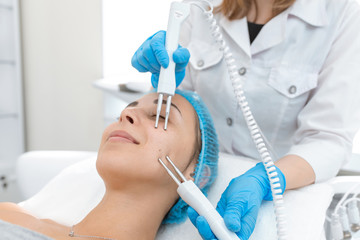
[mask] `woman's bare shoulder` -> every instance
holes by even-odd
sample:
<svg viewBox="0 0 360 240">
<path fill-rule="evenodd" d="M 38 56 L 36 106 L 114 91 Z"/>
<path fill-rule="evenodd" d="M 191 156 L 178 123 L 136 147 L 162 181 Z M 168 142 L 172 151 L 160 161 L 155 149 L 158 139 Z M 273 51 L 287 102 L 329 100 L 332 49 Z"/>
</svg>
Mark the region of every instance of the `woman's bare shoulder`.
<svg viewBox="0 0 360 240">
<path fill-rule="evenodd" d="M 36 222 L 37 219 L 33 216 L 27 212 L 21 207 L 14 203 L 8 202 L 4 202 L 0 203 L 0 219 L 8 222 L 11 223 L 19 225 L 23 225 L 22 223 L 30 223 Z"/>
<path fill-rule="evenodd" d="M 61 235 L 67 236 L 61 233 L 66 232 L 68 228 L 49 219 L 40 219 L 33 216 L 21 207 L 14 203 L 6 202 L 0 204 L 0 219 L 7 222 L 24 227 L 51 237 Z"/>
<path fill-rule="evenodd" d="M 17 211 L 21 210 L 21 207 L 14 203 L 10 202 L 1 202 L 0 205 L 0 211 L 7 210 L 11 210 L 15 211 L 15 210 Z"/>
</svg>

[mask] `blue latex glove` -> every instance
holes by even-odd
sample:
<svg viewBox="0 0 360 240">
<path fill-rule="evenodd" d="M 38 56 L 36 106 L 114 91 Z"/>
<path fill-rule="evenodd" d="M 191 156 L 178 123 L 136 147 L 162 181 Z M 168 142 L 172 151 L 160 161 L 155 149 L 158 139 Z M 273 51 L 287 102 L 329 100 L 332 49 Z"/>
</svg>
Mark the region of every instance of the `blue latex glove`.
<svg viewBox="0 0 360 240">
<path fill-rule="evenodd" d="M 159 73 L 160 71 L 160 66 L 167 68 L 169 64 L 169 57 L 165 48 L 166 31 L 159 31 L 145 41 L 134 54 L 131 61 L 133 67 L 137 69 L 140 72 L 148 72 L 148 71 L 152 73 L 151 82 L 153 87 L 156 88 L 158 84 Z M 190 55 L 189 51 L 179 45 L 178 49 L 173 53 L 173 60 L 176 64 L 175 71 L 176 87 L 180 85 L 185 76 L 185 69 L 189 61 Z"/>
<path fill-rule="evenodd" d="M 272 200 L 272 196 L 270 184 L 267 177 L 266 171 L 262 163 L 259 163 L 242 175 L 232 180 L 222 195 L 216 209 L 223 218 L 228 229 L 236 233 L 241 240 L 247 240 L 251 235 L 254 229 L 258 213 L 262 200 Z M 202 238 L 208 240 L 213 239 L 217 239 L 211 230 L 206 220 L 203 216 L 199 216 L 193 208 L 189 207 L 188 210 L 188 215 L 191 221 L 197 228 Z M 282 190 L 284 192 L 286 185 L 285 178 L 281 170 L 276 167 Z"/>
</svg>

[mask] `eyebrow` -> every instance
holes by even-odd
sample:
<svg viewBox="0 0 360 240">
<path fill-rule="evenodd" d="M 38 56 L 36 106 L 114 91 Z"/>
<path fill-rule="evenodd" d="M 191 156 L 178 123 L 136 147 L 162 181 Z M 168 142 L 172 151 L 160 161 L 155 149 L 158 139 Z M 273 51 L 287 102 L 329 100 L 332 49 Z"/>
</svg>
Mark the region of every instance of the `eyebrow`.
<svg viewBox="0 0 360 240">
<path fill-rule="evenodd" d="M 137 105 L 138 105 L 138 101 L 135 101 L 130 103 L 124 108 L 130 107 L 133 107 Z"/>
<path fill-rule="evenodd" d="M 182 114 L 180 110 L 179 109 L 175 104 L 171 103 L 171 107 L 172 106 L 177 109 L 181 116 L 182 116 Z M 156 99 L 152 102 L 155 104 L 159 103 L 158 102 L 158 99 Z M 162 104 L 165 104 L 166 106 L 166 101 L 164 100 L 163 99 Z"/>
</svg>

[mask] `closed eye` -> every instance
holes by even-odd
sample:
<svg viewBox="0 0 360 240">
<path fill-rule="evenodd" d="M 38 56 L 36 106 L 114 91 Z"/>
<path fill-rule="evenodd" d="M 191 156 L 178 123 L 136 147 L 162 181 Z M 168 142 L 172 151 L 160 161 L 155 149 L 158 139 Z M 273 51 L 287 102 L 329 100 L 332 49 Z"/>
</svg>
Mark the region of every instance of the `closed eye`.
<svg viewBox="0 0 360 240">
<path fill-rule="evenodd" d="M 165 119 L 165 117 L 161 115 L 159 115 L 159 118 L 163 119 L 164 121 Z M 151 116 L 156 118 L 156 115 L 153 115 Z"/>
</svg>

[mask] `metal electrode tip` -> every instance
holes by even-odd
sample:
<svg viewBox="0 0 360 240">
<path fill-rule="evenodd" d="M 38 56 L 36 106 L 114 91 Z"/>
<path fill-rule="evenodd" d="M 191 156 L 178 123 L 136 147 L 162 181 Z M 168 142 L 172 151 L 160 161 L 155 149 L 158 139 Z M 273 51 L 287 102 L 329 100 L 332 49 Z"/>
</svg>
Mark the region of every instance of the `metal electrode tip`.
<svg viewBox="0 0 360 240">
<path fill-rule="evenodd" d="M 171 104 L 172 96 L 168 96 L 167 98 L 166 107 L 166 112 L 165 121 L 164 130 L 168 129 L 167 128 L 168 120 L 170 112 Z"/>
<path fill-rule="evenodd" d="M 159 127 L 158 126 L 159 119 L 162 105 L 163 99 L 163 94 L 160 93 L 158 99 L 157 107 L 156 116 L 155 128 Z"/>
</svg>

